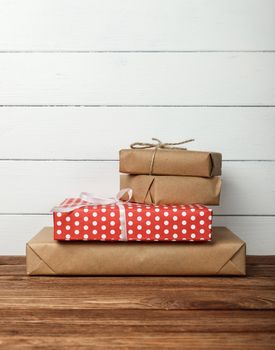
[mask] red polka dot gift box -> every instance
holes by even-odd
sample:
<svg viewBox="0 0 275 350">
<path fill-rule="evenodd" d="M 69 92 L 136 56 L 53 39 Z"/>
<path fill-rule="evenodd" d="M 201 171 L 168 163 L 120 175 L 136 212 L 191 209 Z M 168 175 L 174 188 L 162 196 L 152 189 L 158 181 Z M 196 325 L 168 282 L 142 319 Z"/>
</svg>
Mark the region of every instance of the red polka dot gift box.
<svg viewBox="0 0 275 350">
<path fill-rule="evenodd" d="M 85 241 L 210 241 L 212 232 L 212 210 L 200 204 L 186 205 L 150 205 L 125 202 L 121 202 L 103 205 L 92 205 L 80 198 L 67 199 L 58 207 L 53 211 L 54 227 L 54 239 L 72 241 L 76 240 Z"/>
</svg>

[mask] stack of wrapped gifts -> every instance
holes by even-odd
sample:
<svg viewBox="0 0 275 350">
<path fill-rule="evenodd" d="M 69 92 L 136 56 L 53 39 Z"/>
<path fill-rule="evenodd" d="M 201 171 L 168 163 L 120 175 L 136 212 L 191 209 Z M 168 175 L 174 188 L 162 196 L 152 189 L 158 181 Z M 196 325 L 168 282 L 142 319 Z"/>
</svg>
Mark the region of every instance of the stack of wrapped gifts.
<svg viewBox="0 0 275 350">
<path fill-rule="evenodd" d="M 54 228 L 48 227 L 41 230 L 27 245 L 27 271 L 29 275 L 245 275 L 245 243 L 225 227 L 212 227 L 213 212 L 207 205 L 218 205 L 221 191 L 221 153 L 190 151 L 175 144 L 164 144 L 157 140 L 154 144 L 134 143 L 131 148 L 120 151 L 120 191 L 115 198 L 99 198 L 85 192 L 77 198 L 68 198 L 53 209 Z"/>
</svg>

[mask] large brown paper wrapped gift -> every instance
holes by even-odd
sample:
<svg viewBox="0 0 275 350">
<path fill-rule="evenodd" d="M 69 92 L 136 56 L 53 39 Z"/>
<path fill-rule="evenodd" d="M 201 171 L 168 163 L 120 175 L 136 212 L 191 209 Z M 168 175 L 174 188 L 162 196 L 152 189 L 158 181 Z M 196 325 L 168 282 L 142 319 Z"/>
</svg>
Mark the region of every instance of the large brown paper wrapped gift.
<svg viewBox="0 0 275 350">
<path fill-rule="evenodd" d="M 156 152 L 152 169 L 152 174 L 157 175 L 179 175 L 194 176 L 209 177 L 221 175 L 221 171 L 222 157 L 221 153 L 193 151 L 174 149 L 158 149 Z M 120 172 L 132 174 L 141 174 L 148 175 L 150 172 L 151 164 L 155 149 L 124 149 L 120 151 Z"/>
<path fill-rule="evenodd" d="M 189 204 L 198 203 L 206 205 L 218 205 L 219 203 L 221 187 L 221 178 L 217 176 L 217 177 L 206 178 L 202 177 L 178 176 L 160 176 L 138 175 L 124 175 L 120 175 L 120 189 L 128 187 L 133 189 L 133 194 L 131 201 L 140 203 L 153 204 Z"/>
<path fill-rule="evenodd" d="M 53 240 L 53 229 L 47 226 L 27 244 L 27 274 L 32 275 L 245 275 L 245 243 L 225 227 L 214 227 L 214 239 L 210 242 L 189 243 L 163 242 L 68 242 L 61 242 Z"/>
</svg>

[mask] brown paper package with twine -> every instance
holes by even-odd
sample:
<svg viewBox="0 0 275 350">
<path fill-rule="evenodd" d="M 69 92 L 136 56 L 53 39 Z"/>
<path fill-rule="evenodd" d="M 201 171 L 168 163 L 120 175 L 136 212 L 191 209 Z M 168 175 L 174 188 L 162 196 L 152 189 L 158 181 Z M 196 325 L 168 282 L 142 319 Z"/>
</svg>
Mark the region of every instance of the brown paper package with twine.
<svg viewBox="0 0 275 350">
<path fill-rule="evenodd" d="M 176 146 L 188 143 L 194 141 L 194 139 L 187 140 L 175 143 L 162 143 L 160 140 L 153 138 L 156 143 L 146 143 L 138 142 L 131 144 L 131 149 L 126 149 L 120 150 L 120 173 L 151 175 L 179 175 L 190 176 L 209 177 L 221 175 L 222 157 L 221 153 L 213 152 L 190 151 L 185 148 Z"/>
</svg>

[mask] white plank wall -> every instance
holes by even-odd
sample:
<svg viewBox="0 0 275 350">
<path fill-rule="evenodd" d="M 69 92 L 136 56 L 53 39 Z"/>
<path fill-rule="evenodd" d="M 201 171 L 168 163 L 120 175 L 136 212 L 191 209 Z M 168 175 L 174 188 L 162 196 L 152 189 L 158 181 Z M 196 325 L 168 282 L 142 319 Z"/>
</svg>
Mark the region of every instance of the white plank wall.
<svg viewBox="0 0 275 350">
<path fill-rule="evenodd" d="M 194 149 L 217 150 L 223 153 L 223 160 L 275 160 L 275 107 L 264 108 L 246 107 L 185 107 L 181 108 L 175 107 L 164 108 L 152 107 L 94 107 L 90 108 L 82 107 L 19 107 L 13 108 L 3 106 L 0 110 L 0 159 L 33 159 L 118 160 L 118 149 L 127 148 L 133 141 L 150 141 L 153 136 L 168 141 L 187 139 L 191 137 L 196 139 L 190 146 Z"/>
<path fill-rule="evenodd" d="M 119 188 L 118 161 L 36 161 L 0 161 L 0 170 L 2 178 L 0 185 L 0 191 L 6 200 L 0 203 L 0 213 L 19 213 L 24 207 L 24 213 L 48 213 L 53 206 L 59 204 L 66 196 L 74 197 L 84 190 L 94 194 L 99 193 L 105 196 L 114 196 Z M 223 164 L 223 188 L 221 198 L 221 205 L 213 208 L 216 214 L 229 215 L 256 215 L 260 214 L 271 215 L 275 212 L 275 184 L 274 180 L 275 168 L 275 162 L 235 162 L 230 161 Z"/>
<path fill-rule="evenodd" d="M 0 50 L 19 51 L 113 51 L 156 51 L 171 50 L 175 51 L 186 50 L 241 50 L 275 50 L 275 44 L 274 38 L 275 26 L 274 18 L 275 6 L 274 0 L 126 0 L 0 0 L 0 33 L 6 33 L 0 36 Z"/>
<path fill-rule="evenodd" d="M 275 254 L 275 20 L 275 0 L 78 0 L 0 0 L 0 240 L 0 254 L 24 254 L 26 242 L 44 225 L 51 225 L 50 208 L 67 196 L 73 196 L 84 190 L 103 195 L 113 195 L 118 189 L 118 149 L 127 147 L 133 141 L 149 141 L 151 137 L 158 137 L 167 142 L 193 137 L 197 140 L 190 148 L 220 151 L 223 153 L 223 188 L 220 208 L 215 208 L 215 225 L 226 225 L 246 240 L 249 254 Z"/>
<path fill-rule="evenodd" d="M 0 55 L 0 99 L 3 105 L 11 105 L 15 101 L 20 105 L 141 105 L 174 105 L 178 106 L 183 105 L 275 105 L 275 74 L 271 75 L 270 71 L 275 71 L 275 52 L 261 53 L 257 52 L 241 53 L 216 52 L 198 53 L 142 53 L 52 53 L 8 53 Z"/>
</svg>

